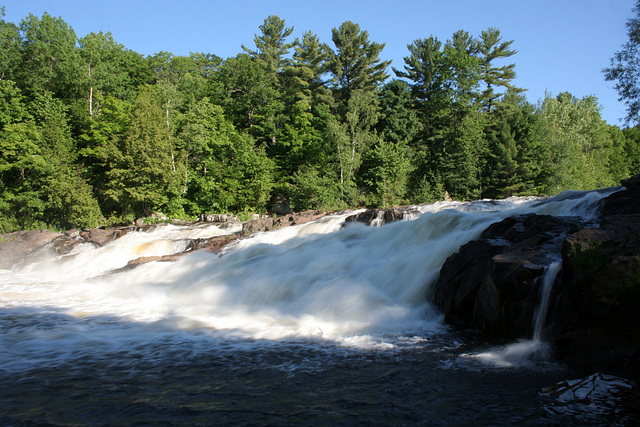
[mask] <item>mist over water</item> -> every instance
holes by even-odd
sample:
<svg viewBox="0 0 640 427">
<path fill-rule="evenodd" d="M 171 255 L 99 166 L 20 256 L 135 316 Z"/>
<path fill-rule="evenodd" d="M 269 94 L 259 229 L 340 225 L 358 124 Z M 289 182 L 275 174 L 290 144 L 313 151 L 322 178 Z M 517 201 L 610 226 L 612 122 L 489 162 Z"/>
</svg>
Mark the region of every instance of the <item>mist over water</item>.
<svg viewBox="0 0 640 427">
<path fill-rule="evenodd" d="M 47 259 L 0 273 L 0 373 L 9 377 L 33 372 L 65 388 L 64 377 L 72 372 L 90 369 L 99 378 L 130 377 L 152 366 L 160 371 L 179 366 L 192 372 L 178 384 L 169 384 L 177 389 L 201 387 L 204 379 L 236 372 L 257 376 L 253 385 L 271 383 L 270 372 L 286 373 L 286 378 L 320 372 L 337 378 L 354 375 L 343 370 L 348 365 L 371 369 L 371 357 L 385 369 L 411 369 L 419 360 L 421 375 L 438 375 L 439 369 L 467 369 L 468 344 L 445 326 L 441 315 L 426 299 L 444 261 L 463 244 L 478 237 L 488 225 L 511 215 L 533 212 L 555 215 L 595 216 L 595 205 L 604 193 L 584 192 L 564 194 L 553 199 L 513 198 L 504 201 L 446 202 L 414 207 L 420 214 L 409 220 L 372 228 L 356 223 L 343 227 L 344 219 L 354 212 L 332 215 L 310 223 L 237 240 L 219 255 L 198 251 L 171 262 L 152 262 L 130 270 L 111 273 L 137 257 L 183 252 L 188 239 L 235 233 L 237 228 L 222 229 L 214 225 L 164 226 L 145 232 L 133 232 L 105 246 L 81 245 L 70 255 Z M 19 403 L 14 414 L 25 414 Z"/>
</svg>

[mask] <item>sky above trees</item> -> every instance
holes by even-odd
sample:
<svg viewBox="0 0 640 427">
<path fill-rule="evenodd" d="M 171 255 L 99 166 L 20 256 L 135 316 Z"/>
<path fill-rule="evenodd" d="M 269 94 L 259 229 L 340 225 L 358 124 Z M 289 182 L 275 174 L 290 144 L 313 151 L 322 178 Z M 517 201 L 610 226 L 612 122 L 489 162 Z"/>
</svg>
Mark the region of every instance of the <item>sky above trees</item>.
<svg viewBox="0 0 640 427">
<path fill-rule="evenodd" d="M 515 62 L 517 76 L 513 84 L 528 89 L 526 95 L 529 102 L 535 103 L 544 97 L 546 91 L 554 95 L 567 91 L 578 97 L 595 94 L 603 108 L 602 117 L 610 124 L 620 124 L 625 112 L 612 83 L 604 80 L 602 69 L 608 66 L 611 57 L 627 39 L 625 23 L 632 15 L 633 0 L 598 1 L 594 0 L 543 0 L 534 2 L 489 0 L 416 1 L 402 0 L 391 2 L 372 0 L 339 1 L 331 0 L 318 1 L 280 0 L 276 1 L 248 0 L 242 2 L 195 0 L 176 1 L 154 0 L 112 0 L 108 2 L 25 0 L 6 0 L 0 3 L 6 7 L 5 21 L 18 23 L 30 13 L 40 17 L 46 11 L 54 17 L 62 17 L 75 31 L 80 38 L 91 32 L 110 31 L 115 41 L 143 55 L 151 55 L 166 50 L 176 55 L 187 55 L 191 52 L 211 53 L 223 58 L 231 57 L 242 51 L 241 45 L 254 46 L 253 38 L 259 26 L 268 15 L 278 15 L 294 28 L 292 37 L 301 37 L 305 31 L 312 30 L 325 43 L 331 42 L 331 30 L 347 20 L 358 23 L 363 30 L 367 30 L 372 41 L 386 44 L 380 56 L 384 60 L 391 60 L 393 67 L 402 68 L 405 56 L 410 55 L 407 46 L 417 39 L 433 35 L 444 41 L 461 28 L 475 35 L 490 27 L 498 27 L 506 40 L 514 40 L 512 48 L 519 52 L 508 61 Z"/>
</svg>

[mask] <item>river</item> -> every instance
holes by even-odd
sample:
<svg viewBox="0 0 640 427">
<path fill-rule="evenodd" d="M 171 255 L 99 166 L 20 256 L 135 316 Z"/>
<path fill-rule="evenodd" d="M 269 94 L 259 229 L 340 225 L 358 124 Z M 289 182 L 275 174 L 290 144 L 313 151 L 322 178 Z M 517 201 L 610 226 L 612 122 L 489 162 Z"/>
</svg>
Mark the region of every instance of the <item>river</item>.
<svg viewBox="0 0 640 427">
<path fill-rule="evenodd" d="M 530 212 L 593 218 L 602 192 L 568 192 L 551 199 L 515 198 L 500 201 L 446 202 L 414 207 L 420 214 L 379 228 L 343 222 L 352 212 L 332 215 L 313 222 L 236 240 L 219 255 L 198 251 L 171 262 L 152 262 L 127 271 L 120 269 L 134 258 L 182 252 L 188 239 L 238 232 L 238 227 L 222 228 L 218 225 L 162 226 L 143 232 L 133 232 L 103 247 L 83 243 L 66 256 L 53 256 L 48 251 L 0 274 L 0 425 L 50 424 L 55 425 L 217 425 L 221 424 L 318 425 L 382 424 L 387 425 L 550 425 L 627 425 L 631 419 L 621 396 L 632 386 L 624 379 L 573 371 L 550 358 L 532 357 L 544 337 L 499 347 L 491 346 L 470 335 L 451 330 L 426 298 L 446 258 L 492 223 L 511 215 Z"/>
</svg>

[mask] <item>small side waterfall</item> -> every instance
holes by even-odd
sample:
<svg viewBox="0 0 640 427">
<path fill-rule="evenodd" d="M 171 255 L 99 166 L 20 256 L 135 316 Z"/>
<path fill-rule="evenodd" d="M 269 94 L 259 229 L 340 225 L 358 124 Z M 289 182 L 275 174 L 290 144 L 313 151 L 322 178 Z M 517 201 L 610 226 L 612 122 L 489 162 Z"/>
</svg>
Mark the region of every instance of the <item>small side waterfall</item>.
<svg viewBox="0 0 640 427">
<path fill-rule="evenodd" d="M 532 320 L 534 329 L 532 339 L 520 341 L 501 348 L 498 350 L 471 355 L 472 358 L 476 358 L 498 367 L 508 367 L 525 365 L 533 361 L 549 361 L 551 354 L 551 350 L 549 344 L 542 340 L 542 333 L 549 306 L 549 302 L 552 288 L 556 277 L 561 268 L 561 261 L 551 263 L 547 268 L 542 278 L 542 284 L 539 304 L 535 312 Z"/>
<path fill-rule="evenodd" d="M 550 296 L 554 281 L 561 267 L 561 262 L 557 261 L 548 266 L 543 277 L 540 303 L 534 315 L 534 321 L 533 342 L 540 342 L 542 331 L 548 310 Z"/>
<path fill-rule="evenodd" d="M 371 226 L 374 227 L 382 227 L 380 226 L 384 225 L 384 210 L 380 210 L 377 214 L 375 219 L 371 221 Z"/>
</svg>

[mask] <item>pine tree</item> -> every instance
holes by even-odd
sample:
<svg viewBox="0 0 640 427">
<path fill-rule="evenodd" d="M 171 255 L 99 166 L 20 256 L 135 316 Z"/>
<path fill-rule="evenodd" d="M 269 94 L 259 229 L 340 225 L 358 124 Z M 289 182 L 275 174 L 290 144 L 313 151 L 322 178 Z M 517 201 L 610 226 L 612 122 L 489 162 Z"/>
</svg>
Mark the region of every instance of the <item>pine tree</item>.
<svg viewBox="0 0 640 427">
<path fill-rule="evenodd" d="M 295 51 L 293 55 L 293 62 L 283 70 L 285 84 L 283 89 L 287 91 L 287 99 L 292 103 L 302 100 L 307 100 L 311 107 L 321 104 L 331 104 L 333 100 L 331 92 L 326 86 L 326 83 L 323 78 L 326 72 L 326 64 L 329 57 L 329 49 L 327 45 L 320 42 L 316 34 L 309 31 L 303 34 L 302 41 L 298 41 L 295 46 Z"/>
<path fill-rule="evenodd" d="M 340 27 L 332 29 L 332 39 L 335 46 L 335 51 L 330 51 L 327 66 L 328 71 L 334 76 L 333 87 L 337 100 L 342 104 L 342 114 L 346 113 L 347 106 L 354 92 L 358 90 L 368 92 L 374 92 L 389 76 L 386 70 L 392 61 L 381 61 L 379 56 L 386 44 L 369 41 L 369 33 L 365 30 L 360 30 L 359 25 L 350 21 L 346 21 Z"/>
<path fill-rule="evenodd" d="M 265 19 L 263 24 L 259 26 L 262 35 L 255 34 L 254 41 L 257 50 L 251 50 L 242 44 L 242 49 L 252 57 L 258 59 L 265 69 L 270 75 L 275 76 L 284 66 L 288 65 L 290 61 L 287 57 L 291 48 L 295 45 L 285 40 L 292 34 L 294 27 L 285 27 L 285 21 L 276 15 L 271 15 Z"/>
<path fill-rule="evenodd" d="M 499 86 L 516 93 L 524 91 L 512 85 L 511 82 L 516 76 L 514 63 L 498 67 L 493 64 L 493 61 L 511 57 L 518 52 L 512 49 L 513 40 L 502 42 L 500 32 L 497 28 L 490 28 L 481 32 L 478 44 L 478 53 L 481 59 L 481 79 L 485 86 L 482 96 L 482 102 L 486 110 L 490 111 L 503 94 L 494 92 L 494 87 Z"/>
</svg>

